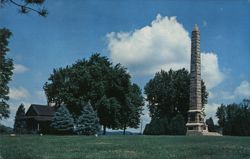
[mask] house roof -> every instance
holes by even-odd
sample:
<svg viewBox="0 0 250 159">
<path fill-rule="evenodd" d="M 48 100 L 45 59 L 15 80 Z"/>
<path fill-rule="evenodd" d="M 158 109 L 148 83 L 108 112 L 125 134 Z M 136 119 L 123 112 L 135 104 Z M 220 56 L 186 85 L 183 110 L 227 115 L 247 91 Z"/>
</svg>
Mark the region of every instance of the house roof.
<svg viewBox="0 0 250 159">
<path fill-rule="evenodd" d="M 52 121 L 53 119 L 53 117 L 47 116 L 27 116 L 26 119 L 33 119 L 37 121 Z"/>
<path fill-rule="evenodd" d="M 55 111 L 53 107 L 45 105 L 43 105 L 31 104 L 31 105 L 26 113 L 26 116 L 54 116 Z"/>
</svg>

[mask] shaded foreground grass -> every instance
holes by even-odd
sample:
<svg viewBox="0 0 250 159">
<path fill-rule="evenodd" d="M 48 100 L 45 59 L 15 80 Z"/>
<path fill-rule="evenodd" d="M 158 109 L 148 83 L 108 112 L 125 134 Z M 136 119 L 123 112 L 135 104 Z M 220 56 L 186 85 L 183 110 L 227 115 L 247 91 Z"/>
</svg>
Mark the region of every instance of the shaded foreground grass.
<svg viewBox="0 0 250 159">
<path fill-rule="evenodd" d="M 0 136 L 0 154 L 3 159 L 72 159 L 70 158 L 78 159 L 130 159 L 134 158 L 139 159 L 154 159 L 177 158 L 200 158 L 205 159 L 212 158 L 210 159 L 218 158 L 222 159 L 235 158 L 244 159 L 242 158 L 250 159 L 250 137 L 220 137 L 198 136 L 193 137 L 187 136 L 103 136 L 97 137 L 75 136 L 47 136 L 27 135 L 12 137 L 5 135 Z"/>
</svg>

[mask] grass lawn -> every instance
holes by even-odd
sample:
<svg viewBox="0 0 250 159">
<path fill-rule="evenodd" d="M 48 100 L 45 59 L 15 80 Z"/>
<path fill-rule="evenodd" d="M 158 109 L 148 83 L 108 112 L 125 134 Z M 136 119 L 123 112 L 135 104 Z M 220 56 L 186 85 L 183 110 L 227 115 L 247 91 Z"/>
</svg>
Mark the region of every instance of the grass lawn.
<svg viewBox="0 0 250 159">
<path fill-rule="evenodd" d="M 217 158 L 222 159 L 236 158 L 241 159 L 250 159 L 250 137 L 220 137 L 198 136 L 193 137 L 187 136 L 101 136 L 97 137 L 91 136 L 92 137 L 80 136 L 49 136 L 27 135 L 12 137 L 5 135 L 0 135 L 0 159 L 74 159 L 86 159 L 130 159 L 134 158 L 139 159 L 156 159 L 175 158 L 206 159 L 210 158 L 213 159 Z"/>
</svg>

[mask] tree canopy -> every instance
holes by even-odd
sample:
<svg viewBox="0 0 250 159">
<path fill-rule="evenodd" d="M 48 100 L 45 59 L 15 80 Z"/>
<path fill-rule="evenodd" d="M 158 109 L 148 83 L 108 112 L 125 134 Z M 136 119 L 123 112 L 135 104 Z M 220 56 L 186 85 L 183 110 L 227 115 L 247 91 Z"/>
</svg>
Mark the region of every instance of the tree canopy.
<svg viewBox="0 0 250 159">
<path fill-rule="evenodd" d="M 218 119 L 218 123 L 220 127 L 224 127 L 226 120 L 226 106 L 222 104 L 221 105 L 221 106 L 217 108 L 216 115 L 219 120 Z"/>
<path fill-rule="evenodd" d="M 226 105 L 222 104 L 217 110 L 216 115 L 217 116 L 219 120 L 218 122 L 220 127 L 222 128 L 224 136 L 225 135 L 245 136 L 249 136 L 250 134 L 250 100 L 246 99 L 245 99 L 240 103 L 238 104 L 234 103 Z"/>
<path fill-rule="evenodd" d="M 14 68 L 12 59 L 6 57 L 7 52 L 9 51 L 8 45 L 9 41 L 9 39 L 12 34 L 8 29 L 2 28 L 4 29 L 0 29 L 0 120 L 3 118 L 8 118 L 9 116 L 9 105 L 7 102 L 9 99 L 8 93 L 9 95 L 9 89 L 8 84 L 11 79 L 13 72 L 12 72 Z"/>
<path fill-rule="evenodd" d="M 189 109 L 190 77 L 189 72 L 183 68 L 179 70 L 175 71 L 171 69 L 167 72 L 163 70 L 155 74 L 154 78 L 149 81 L 144 88 L 146 96 L 146 100 L 148 101 L 148 105 L 147 105 L 149 109 L 150 115 L 153 119 L 156 118 L 161 118 L 166 116 L 169 119 L 173 118 L 176 114 L 181 113 L 186 122 L 187 120 L 187 112 Z M 202 80 L 202 108 L 207 102 L 208 93 L 206 90 L 206 86 Z"/>
<path fill-rule="evenodd" d="M 148 101 L 147 107 L 148 106 L 151 118 L 152 118 L 151 122 L 147 125 L 145 129 L 144 134 L 155 135 L 166 134 L 171 135 L 169 134 L 176 135 L 182 135 L 186 133 L 186 128 L 185 124 L 187 121 L 187 112 L 189 109 L 190 75 L 188 71 L 183 68 L 179 70 L 175 71 L 171 69 L 167 72 L 163 70 L 155 74 L 154 78 L 147 83 L 144 88 L 146 96 L 146 100 Z M 207 93 L 205 84 L 202 80 L 202 89 L 201 87 L 202 95 L 202 106 L 204 112 L 204 106 L 207 102 L 208 93 Z"/>
<path fill-rule="evenodd" d="M 104 128 L 104 134 L 107 126 L 107 128 L 117 129 L 127 127 L 137 127 L 139 124 L 139 118 L 142 113 L 143 99 L 141 91 L 137 85 L 131 83 L 131 77 L 125 68 L 120 64 L 113 65 L 108 58 L 99 54 L 93 54 L 88 60 L 84 59 L 64 68 L 54 69 L 49 78 L 49 81 L 45 83 L 44 88 L 48 101 L 55 104 L 59 108 L 62 104 L 66 104 L 69 111 L 76 116 L 80 115 L 82 109 L 81 102 L 84 101 L 89 101 L 93 107 L 97 112 L 100 122 Z"/>
</svg>

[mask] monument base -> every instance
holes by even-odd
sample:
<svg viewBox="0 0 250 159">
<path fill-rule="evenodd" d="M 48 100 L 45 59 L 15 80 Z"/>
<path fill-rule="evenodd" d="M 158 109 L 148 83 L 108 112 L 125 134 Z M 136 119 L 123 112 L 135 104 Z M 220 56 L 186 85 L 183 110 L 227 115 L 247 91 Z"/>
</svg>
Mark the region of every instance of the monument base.
<svg viewBox="0 0 250 159">
<path fill-rule="evenodd" d="M 187 130 L 187 131 L 186 135 L 189 136 L 200 136 L 208 134 L 206 133 L 208 132 L 201 131 L 191 130 Z"/>
<path fill-rule="evenodd" d="M 208 132 L 208 128 L 206 124 L 204 123 L 188 123 L 186 124 L 187 128 L 187 132 L 186 135 L 191 136 L 202 135 L 206 135 Z"/>
</svg>

